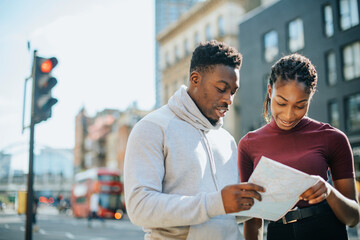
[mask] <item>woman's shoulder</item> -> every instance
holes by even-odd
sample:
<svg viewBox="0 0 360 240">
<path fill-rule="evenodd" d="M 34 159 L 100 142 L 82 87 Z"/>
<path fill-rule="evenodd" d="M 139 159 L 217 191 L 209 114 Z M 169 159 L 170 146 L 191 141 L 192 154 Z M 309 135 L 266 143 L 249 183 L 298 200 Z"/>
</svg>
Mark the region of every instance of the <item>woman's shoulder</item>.
<svg viewBox="0 0 360 240">
<path fill-rule="evenodd" d="M 325 136 L 325 137 L 339 139 L 339 140 L 348 138 L 347 137 L 346 134 L 339 129 L 333 126 L 328 123 L 322 122 L 309 118 L 307 118 L 308 123 L 307 126 L 308 131 L 315 131 Z"/>
<path fill-rule="evenodd" d="M 242 137 L 240 141 L 258 140 L 262 137 L 263 137 L 269 134 L 271 131 L 269 124 L 266 124 L 257 129 L 250 131 Z"/>
<path fill-rule="evenodd" d="M 342 131 L 328 123 L 319 121 L 308 117 L 304 118 L 306 122 L 306 126 L 311 129 L 315 130 L 324 131 L 331 131 L 339 133 L 342 133 Z"/>
</svg>

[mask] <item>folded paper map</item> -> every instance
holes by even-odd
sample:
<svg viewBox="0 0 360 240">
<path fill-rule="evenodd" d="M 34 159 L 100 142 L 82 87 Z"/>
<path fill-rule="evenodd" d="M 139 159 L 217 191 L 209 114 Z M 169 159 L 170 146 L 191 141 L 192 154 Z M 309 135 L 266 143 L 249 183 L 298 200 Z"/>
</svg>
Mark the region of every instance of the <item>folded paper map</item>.
<svg viewBox="0 0 360 240">
<path fill-rule="evenodd" d="M 319 179 L 319 177 L 310 175 L 285 165 L 272 160 L 263 156 L 250 177 L 248 182 L 257 184 L 265 188 L 267 192 L 261 193 L 262 201 L 255 200 L 255 203 L 250 210 L 235 213 L 236 216 L 247 216 L 261 218 L 269 220 L 276 221 L 283 217 L 298 201 L 301 194 L 316 183 Z"/>
</svg>

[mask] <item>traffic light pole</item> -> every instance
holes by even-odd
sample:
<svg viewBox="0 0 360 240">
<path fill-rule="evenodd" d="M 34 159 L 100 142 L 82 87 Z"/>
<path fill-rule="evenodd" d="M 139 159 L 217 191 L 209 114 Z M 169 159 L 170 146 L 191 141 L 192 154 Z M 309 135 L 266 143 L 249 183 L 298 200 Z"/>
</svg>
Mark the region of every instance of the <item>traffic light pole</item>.
<svg viewBox="0 0 360 240">
<path fill-rule="evenodd" d="M 35 126 L 36 124 L 46 120 L 51 117 L 51 107 L 59 101 L 51 96 L 51 89 L 57 84 L 57 80 L 52 76 L 51 72 L 58 63 L 58 61 L 55 57 L 49 58 L 37 57 L 37 50 L 34 51 L 32 72 L 31 76 L 32 80 L 31 115 L 30 126 L 30 135 L 29 158 L 29 165 L 27 185 L 26 223 L 25 240 L 32 240 L 32 227 L 33 221 L 36 216 L 36 210 L 33 186 L 34 179 L 33 175 L 34 151 L 34 138 Z M 23 130 L 24 128 L 24 122 L 23 124 Z M 25 95 L 24 100 L 25 102 Z"/>
<path fill-rule="evenodd" d="M 30 138 L 29 159 L 29 168 L 28 172 L 27 189 L 27 201 L 26 216 L 27 214 L 26 223 L 26 234 L 25 239 L 28 240 L 32 240 L 32 227 L 34 215 L 33 209 L 34 209 L 33 203 L 34 205 L 34 201 L 33 180 L 33 174 L 34 144 L 34 134 L 35 126 L 34 122 L 33 117 L 31 117 L 30 132 Z"/>
<path fill-rule="evenodd" d="M 26 219 L 26 223 L 25 240 L 32 240 L 32 226 L 34 214 L 33 210 L 34 208 L 34 202 L 33 179 L 33 173 L 34 151 L 34 134 L 35 130 L 34 111 L 34 94 L 35 90 L 34 69 L 34 65 L 33 67 L 32 76 L 33 80 L 32 85 L 32 93 L 31 110 L 30 131 L 30 135 L 29 158 L 29 167 L 28 171 L 27 188 L 27 199 L 26 214 L 27 218 Z M 34 62 L 35 60 L 37 51 L 35 49 L 34 54 Z"/>
</svg>

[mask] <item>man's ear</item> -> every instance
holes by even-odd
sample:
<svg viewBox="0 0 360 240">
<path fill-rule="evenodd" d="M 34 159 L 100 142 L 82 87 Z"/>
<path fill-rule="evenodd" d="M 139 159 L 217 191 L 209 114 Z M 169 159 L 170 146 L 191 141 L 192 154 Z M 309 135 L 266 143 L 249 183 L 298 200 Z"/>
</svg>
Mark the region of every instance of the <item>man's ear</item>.
<svg viewBox="0 0 360 240">
<path fill-rule="evenodd" d="M 198 73 L 200 72 L 194 71 L 192 73 L 191 71 L 189 82 L 190 80 L 190 84 L 194 86 L 198 86 L 199 82 L 200 84 L 201 79 L 201 75 Z"/>
</svg>

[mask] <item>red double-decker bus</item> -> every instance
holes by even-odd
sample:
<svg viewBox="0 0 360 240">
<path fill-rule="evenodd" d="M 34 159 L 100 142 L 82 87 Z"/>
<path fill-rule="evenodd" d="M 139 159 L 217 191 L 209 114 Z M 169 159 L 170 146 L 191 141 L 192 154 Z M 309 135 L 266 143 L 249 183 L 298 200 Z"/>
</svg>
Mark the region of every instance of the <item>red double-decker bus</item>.
<svg viewBox="0 0 360 240">
<path fill-rule="evenodd" d="M 93 192 L 99 192 L 99 208 L 98 215 L 103 218 L 112 218 L 121 219 L 124 210 L 124 206 L 121 200 L 121 195 L 123 191 L 123 185 L 120 180 L 120 176 L 119 171 L 113 170 L 106 168 L 93 168 L 79 173 L 75 175 L 75 181 L 72 189 L 71 200 L 71 206 L 74 216 L 80 218 L 88 217 L 90 205 L 90 198 Z"/>
</svg>

